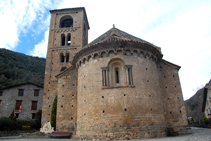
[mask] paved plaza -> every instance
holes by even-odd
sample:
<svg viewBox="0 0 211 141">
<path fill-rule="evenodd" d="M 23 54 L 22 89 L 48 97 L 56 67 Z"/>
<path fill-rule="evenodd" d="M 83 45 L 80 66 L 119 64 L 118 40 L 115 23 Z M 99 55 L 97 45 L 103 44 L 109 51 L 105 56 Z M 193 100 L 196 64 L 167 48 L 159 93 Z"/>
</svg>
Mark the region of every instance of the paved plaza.
<svg viewBox="0 0 211 141">
<path fill-rule="evenodd" d="M 173 137 L 169 137 L 157 138 L 141 140 L 132 140 L 135 141 L 211 141 L 211 129 L 203 128 L 191 127 L 193 134 L 179 136 Z M 40 139 L 36 138 L 36 139 L 31 138 L 25 139 L 27 138 L 22 138 L 17 136 L 15 137 L 8 137 L 2 138 L 1 136 L 0 140 L 3 141 L 44 141 L 42 140 L 51 141 L 62 141 L 67 140 L 74 141 L 78 141 L 80 140 L 68 139 L 60 139 L 44 138 L 38 138 Z M 97 141 L 96 139 L 95 141 Z"/>
</svg>

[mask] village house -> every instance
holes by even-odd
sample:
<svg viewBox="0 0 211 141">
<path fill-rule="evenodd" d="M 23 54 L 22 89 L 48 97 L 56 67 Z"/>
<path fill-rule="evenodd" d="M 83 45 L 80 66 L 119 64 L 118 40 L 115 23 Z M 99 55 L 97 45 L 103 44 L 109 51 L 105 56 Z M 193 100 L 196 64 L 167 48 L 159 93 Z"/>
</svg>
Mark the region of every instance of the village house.
<svg viewBox="0 0 211 141">
<path fill-rule="evenodd" d="M 13 110 L 15 110 L 14 111 L 16 118 L 24 120 L 28 120 L 33 119 L 35 118 L 35 114 L 40 110 L 42 110 L 43 90 L 43 86 L 30 82 L 24 82 L 26 83 L 22 83 L 5 87 L 0 89 L 0 117 L 3 116 L 9 117 Z"/>
</svg>

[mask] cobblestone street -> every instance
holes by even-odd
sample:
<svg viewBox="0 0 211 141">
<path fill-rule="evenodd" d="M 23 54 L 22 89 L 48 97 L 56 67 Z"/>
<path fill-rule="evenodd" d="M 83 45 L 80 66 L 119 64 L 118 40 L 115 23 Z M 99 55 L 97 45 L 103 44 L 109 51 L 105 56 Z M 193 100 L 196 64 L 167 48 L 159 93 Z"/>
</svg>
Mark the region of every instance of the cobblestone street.
<svg viewBox="0 0 211 141">
<path fill-rule="evenodd" d="M 211 129 L 203 128 L 191 127 L 193 134 L 179 136 L 173 137 L 156 138 L 152 139 L 138 140 L 132 140 L 135 141 L 211 141 Z M 75 141 L 76 140 L 71 139 L 60 139 L 44 138 L 22 138 L 18 136 L 16 137 L 1 137 L 0 140 L 3 141 L 36 141 L 34 140 L 38 141 L 42 141 L 44 140 L 51 141 L 59 141 L 68 140 Z M 77 139 L 76 141 L 79 141 Z M 96 139 L 95 141 L 97 141 Z"/>
</svg>

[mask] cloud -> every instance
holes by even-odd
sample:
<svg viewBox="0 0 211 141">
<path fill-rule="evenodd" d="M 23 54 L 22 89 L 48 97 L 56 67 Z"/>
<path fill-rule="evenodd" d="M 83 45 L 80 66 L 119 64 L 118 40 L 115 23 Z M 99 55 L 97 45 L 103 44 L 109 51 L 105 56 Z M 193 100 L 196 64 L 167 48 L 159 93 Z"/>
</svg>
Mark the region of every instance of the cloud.
<svg viewBox="0 0 211 141">
<path fill-rule="evenodd" d="M 1 8 L 0 11 L 0 18 L 1 20 L 0 25 L 2 28 L 0 36 L 1 40 L 2 39 L 0 43 L 0 48 L 5 48 L 9 49 L 14 50 L 15 48 L 18 44 L 20 40 L 20 36 L 25 34 L 29 32 L 30 31 L 35 31 L 33 32 L 38 33 L 42 30 L 46 30 L 46 28 L 50 25 L 45 22 L 49 19 L 45 16 L 49 14 L 47 9 L 56 7 L 58 5 L 59 1 L 59 0 L 54 1 L 50 0 L 44 0 L 46 1 L 40 0 L 21 0 L 21 2 L 16 0 L 8 0 L 6 1 L 1 1 L 0 4 Z"/>
<path fill-rule="evenodd" d="M 143 37 L 148 40 L 161 47 L 165 59 L 169 61 L 182 66 L 180 73 L 180 78 L 183 90 L 184 99 L 186 99 L 193 95 L 196 91 L 197 87 L 201 87 L 201 85 L 205 85 L 211 77 L 210 73 L 211 67 L 210 65 L 211 61 L 211 55 L 210 57 L 211 49 L 211 37 L 210 33 L 211 29 L 210 24 L 211 26 L 211 10 L 209 5 L 203 4 L 195 8 L 184 13 L 172 20 L 158 25 L 148 31 Z"/>
<path fill-rule="evenodd" d="M 44 37 L 44 39 L 39 43 L 35 45 L 34 49 L 31 51 L 30 50 L 30 55 L 40 57 L 44 57 L 45 59 L 47 52 L 48 39 L 49 35 L 49 29 L 45 32 Z"/>
</svg>

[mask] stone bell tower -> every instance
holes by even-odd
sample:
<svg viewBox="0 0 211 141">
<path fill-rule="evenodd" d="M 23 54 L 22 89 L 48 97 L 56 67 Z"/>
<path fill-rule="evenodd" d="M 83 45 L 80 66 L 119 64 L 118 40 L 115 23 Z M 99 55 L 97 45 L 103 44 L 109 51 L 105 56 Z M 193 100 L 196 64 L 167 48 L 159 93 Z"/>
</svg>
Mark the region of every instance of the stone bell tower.
<svg viewBox="0 0 211 141">
<path fill-rule="evenodd" d="M 44 88 L 43 102 L 42 113 L 42 125 L 47 122 L 51 120 L 51 111 L 53 104 L 54 99 L 57 94 L 57 88 L 58 82 L 55 76 L 67 68 L 71 66 L 72 55 L 79 50 L 88 43 L 88 36 L 89 24 L 84 6 L 79 8 L 70 8 L 64 9 L 50 10 L 51 16 L 49 34 L 48 49 L 47 54 L 45 71 Z"/>
</svg>

